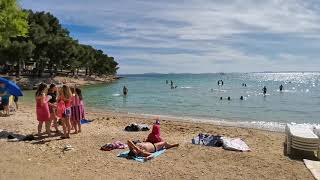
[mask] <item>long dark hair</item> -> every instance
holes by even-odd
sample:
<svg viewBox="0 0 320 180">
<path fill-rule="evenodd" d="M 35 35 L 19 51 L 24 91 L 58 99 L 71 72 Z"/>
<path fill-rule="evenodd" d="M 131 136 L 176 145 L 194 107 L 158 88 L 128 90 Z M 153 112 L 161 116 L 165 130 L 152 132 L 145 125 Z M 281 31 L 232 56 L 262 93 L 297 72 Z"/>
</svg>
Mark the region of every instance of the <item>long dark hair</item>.
<svg viewBox="0 0 320 180">
<path fill-rule="evenodd" d="M 50 84 L 48 91 L 49 92 L 51 92 L 53 89 L 54 88 L 57 86 L 54 84 Z"/>
<path fill-rule="evenodd" d="M 47 85 L 43 83 L 41 83 L 38 87 L 36 92 L 35 95 L 36 97 L 42 95 L 47 88 Z"/>
<path fill-rule="evenodd" d="M 83 100 L 83 98 L 82 94 L 81 89 L 77 88 L 75 90 L 77 95 L 78 95 L 80 100 Z"/>
</svg>

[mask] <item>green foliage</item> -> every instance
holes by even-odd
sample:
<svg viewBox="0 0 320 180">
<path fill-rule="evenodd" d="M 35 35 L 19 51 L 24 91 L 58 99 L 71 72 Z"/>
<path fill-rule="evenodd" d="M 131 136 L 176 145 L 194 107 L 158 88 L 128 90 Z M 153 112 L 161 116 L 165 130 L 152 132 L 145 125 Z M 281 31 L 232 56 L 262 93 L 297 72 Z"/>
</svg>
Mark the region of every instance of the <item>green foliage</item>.
<svg viewBox="0 0 320 180">
<path fill-rule="evenodd" d="M 0 0 L 0 44 L 2 45 L 6 45 L 9 43 L 9 39 L 12 37 L 20 36 L 24 36 L 27 34 L 28 30 L 28 20 L 27 22 L 28 13 L 21 10 L 16 1 L 17 0 Z"/>
<path fill-rule="evenodd" d="M 109 57 L 100 50 L 97 50 L 88 45 L 79 44 L 78 41 L 69 36 L 69 32 L 61 26 L 58 19 L 49 13 L 39 12 L 34 13 L 30 11 L 23 12 L 29 14 L 28 19 L 29 29 L 27 37 L 22 37 L 12 38 L 9 46 L 0 48 L 0 59 L 4 60 L 11 63 L 19 63 L 21 60 L 26 61 L 33 61 L 37 64 L 35 71 L 40 77 L 45 69 L 49 70 L 52 75 L 53 75 L 59 71 L 68 71 L 74 74 L 81 69 L 86 70 L 86 75 L 111 75 L 116 74 L 118 64 L 115 62 L 113 57 Z"/>
</svg>

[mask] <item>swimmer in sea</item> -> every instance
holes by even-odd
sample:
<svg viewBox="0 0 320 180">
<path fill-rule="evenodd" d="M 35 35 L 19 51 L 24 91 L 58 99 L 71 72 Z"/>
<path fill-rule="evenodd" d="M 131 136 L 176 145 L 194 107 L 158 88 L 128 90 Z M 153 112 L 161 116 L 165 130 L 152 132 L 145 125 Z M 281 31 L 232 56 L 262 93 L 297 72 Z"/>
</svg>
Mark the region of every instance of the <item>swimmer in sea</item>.
<svg viewBox="0 0 320 180">
<path fill-rule="evenodd" d="M 243 100 L 244 99 L 242 95 L 240 98 L 240 100 Z"/>
<path fill-rule="evenodd" d="M 223 100 L 222 96 L 221 98 L 220 96 L 220 100 Z"/>
<path fill-rule="evenodd" d="M 227 99 L 230 101 L 231 100 L 230 95 Z"/>
<path fill-rule="evenodd" d="M 262 90 L 263 90 L 264 97 L 265 95 L 266 97 L 267 90 L 266 86 L 264 86 Z"/>
<path fill-rule="evenodd" d="M 283 91 L 283 87 L 282 83 L 279 87 L 280 92 L 282 92 Z"/>
<path fill-rule="evenodd" d="M 123 88 L 123 95 L 126 96 L 127 96 L 128 92 L 128 89 L 125 85 Z"/>
</svg>

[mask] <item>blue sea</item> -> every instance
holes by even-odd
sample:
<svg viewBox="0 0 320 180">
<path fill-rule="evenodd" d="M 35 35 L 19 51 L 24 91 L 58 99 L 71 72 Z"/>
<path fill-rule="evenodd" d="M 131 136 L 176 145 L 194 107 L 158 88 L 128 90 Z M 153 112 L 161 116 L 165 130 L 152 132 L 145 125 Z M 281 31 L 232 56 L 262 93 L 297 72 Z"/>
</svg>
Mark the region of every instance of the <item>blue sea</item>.
<svg viewBox="0 0 320 180">
<path fill-rule="evenodd" d="M 83 90 L 85 98 L 85 102 L 88 107 L 101 110 L 109 110 L 144 115 L 161 115 L 162 117 L 182 119 L 188 120 L 213 122 L 224 125 L 229 125 L 244 126 L 274 130 L 281 129 L 286 122 L 317 124 L 320 122 L 320 72 L 311 73 L 295 72 L 293 73 L 227 73 L 205 74 L 157 74 L 125 75 L 119 81 L 109 84 L 86 87 Z M 123 86 L 127 86 L 129 91 L 128 96 L 122 96 L 122 90 Z M 176 89 L 170 89 L 170 83 L 171 79 L 177 87 Z M 264 97 L 262 89 L 265 85 L 267 88 L 267 93 Z M 223 80 L 224 84 L 222 87 L 217 85 L 218 80 Z M 279 86 L 282 84 L 284 88 L 283 92 L 279 92 Z M 240 100 L 240 96 L 244 96 L 244 100 Z M 246 88 L 241 84 L 246 83 Z M 219 99 L 223 96 L 223 100 Z M 229 96 L 231 100 L 227 100 Z"/>
<path fill-rule="evenodd" d="M 131 75 L 123 75 L 123 78 L 113 83 L 83 87 L 83 91 L 85 102 L 87 108 L 96 111 L 114 111 L 146 116 L 160 115 L 161 119 L 176 119 L 209 122 L 222 125 L 258 128 L 279 131 L 283 130 L 286 123 L 293 123 L 320 124 L 320 72 L 295 72 L 293 73 L 226 73 L 204 74 L 153 74 Z M 123 86 L 127 86 L 129 91 L 127 96 L 122 96 L 122 90 Z M 176 89 L 170 89 L 170 83 L 171 79 L 177 87 Z M 267 88 L 267 93 L 264 97 L 262 89 L 265 85 Z M 222 87 L 217 85 L 218 80 L 223 80 L 224 84 Z M 34 96 L 30 92 L 26 92 L 26 98 Z M 279 92 L 279 86 L 282 84 L 284 88 L 283 92 Z M 240 96 L 244 96 L 244 100 L 240 100 Z M 248 86 L 242 86 L 243 82 Z M 223 100 L 219 99 L 223 96 Z M 229 96 L 231 100 L 227 100 Z"/>
</svg>

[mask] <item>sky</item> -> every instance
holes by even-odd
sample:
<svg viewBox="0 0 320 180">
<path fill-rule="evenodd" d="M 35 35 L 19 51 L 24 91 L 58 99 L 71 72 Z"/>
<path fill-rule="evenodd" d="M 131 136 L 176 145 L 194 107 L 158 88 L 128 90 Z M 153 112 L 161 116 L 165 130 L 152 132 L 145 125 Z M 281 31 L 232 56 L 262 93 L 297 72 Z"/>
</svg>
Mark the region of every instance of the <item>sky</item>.
<svg viewBox="0 0 320 180">
<path fill-rule="evenodd" d="M 114 57 L 119 64 L 119 74 L 162 73 L 200 73 L 233 72 L 289 71 L 320 71 L 320 0 L 314 0 L 184 0 L 89 0 L 20 0 L 22 8 L 50 12 L 59 19 L 61 24 L 70 31 L 71 36 L 83 44 L 89 44 Z"/>
</svg>

